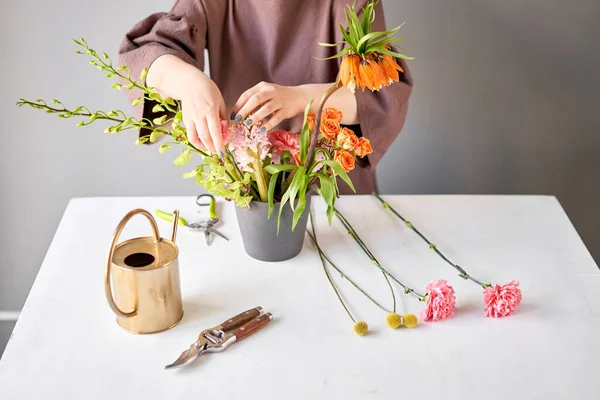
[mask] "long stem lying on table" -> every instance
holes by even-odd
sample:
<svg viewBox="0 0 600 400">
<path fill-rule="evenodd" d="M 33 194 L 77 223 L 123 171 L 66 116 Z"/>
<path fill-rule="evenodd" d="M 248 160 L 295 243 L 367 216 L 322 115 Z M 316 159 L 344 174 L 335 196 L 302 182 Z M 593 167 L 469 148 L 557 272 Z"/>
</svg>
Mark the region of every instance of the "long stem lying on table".
<svg viewBox="0 0 600 400">
<path fill-rule="evenodd" d="M 390 211 L 405 223 L 405 225 L 413 231 L 424 241 L 428 244 L 430 249 L 431 249 L 448 264 L 458 271 L 460 277 L 466 280 L 470 280 L 475 283 L 479 285 L 484 289 L 493 286 L 489 283 L 484 283 L 476 279 L 467 273 L 463 268 L 449 260 L 437 247 L 437 246 L 427 239 L 410 221 L 406 219 L 401 215 L 388 203 L 381 198 L 377 193 L 373 192 L 373 196 L 379 200 L 382 204 L 384 208 L 388 209 Z"/>
<path fill-rule="evenodd" d="M 309 215 L 311 223 L 312 235 L 308 232 L 307 232 L 317 247 L 322 265 L 325 274 L 339 301 L 352 321 L 356 324 L 357 322 L 345 303 L 330 274 L 327 268 L 326 261 L 326 257 L 318 245 L 316 241 L 316 232 L 314 226 L 314 220 L 312 216 L 312 211 L 309 211 Z"/>
<path fill-rule="evenodd" d="M 338 267 L 334 264 L 324 252 L 318 243 L 316 236 L 314 233 L 315 231 L 312 225 L 312 212 L 311 214 L 311 223 L 313 234 L 307 231 L 307 234 L 311 239 L 313 243 L 317 249 L 321 257 L 323 263 L 323 259 L 329 263 L 340 275 L 344 279 L 345 279 L 361 293 L 366 297 L 373 303 L 382 310 L 389 313 L 393 312 L 387 309 L 378 302 L 357 284 L 345 273 Z"/>
<path fill-rule="evenodd" d="M 388 276 L 403 288 L 406 294 L 411 294 L 417 297 L 421 301 L 426 301 L 427 297 L 424 295 L 422 295 L 417 292 L 403 283 L 383 267 L 375 257 L 370 251 L 366 245 L 358 235 L 354 229 L 350 224 L 346 218 L 336 209 L 334 209 L 334 213 L 342 223 L 348 232 L 361 248 L 370 259 L 373 264 L 382 271 L 387 281 Z"/>
</svg>

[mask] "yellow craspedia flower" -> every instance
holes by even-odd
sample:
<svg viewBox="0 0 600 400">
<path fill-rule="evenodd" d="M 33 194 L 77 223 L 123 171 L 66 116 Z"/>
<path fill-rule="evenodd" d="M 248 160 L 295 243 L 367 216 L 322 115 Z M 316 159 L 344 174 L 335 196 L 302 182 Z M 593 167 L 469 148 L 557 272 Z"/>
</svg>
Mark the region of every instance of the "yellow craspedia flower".
<svg viewBox="0 0 600 400">
<path fill-rule="evenodd" d="M 402 317 L 396 313 L 389 313 L 386 318 L 386 322 L 389 327 L 393 329 L 395 329 L 399 328 L 402 324 Z"/>
<path fill-rule="evenodd" d="M 405 314 L 403 318 L 403 322 L 406 327 L 409 328 L 414 328 L 418 323 L 418 318 L 413 314 Z"/>
<path fill-rule="evenodd" d="M 354 331 L 357 335 L 362 336 L 366 335 L 368 331 L 368 327 L 367 323 L 363 321 L 358 321 L 354 326 Z"/>
</svg>

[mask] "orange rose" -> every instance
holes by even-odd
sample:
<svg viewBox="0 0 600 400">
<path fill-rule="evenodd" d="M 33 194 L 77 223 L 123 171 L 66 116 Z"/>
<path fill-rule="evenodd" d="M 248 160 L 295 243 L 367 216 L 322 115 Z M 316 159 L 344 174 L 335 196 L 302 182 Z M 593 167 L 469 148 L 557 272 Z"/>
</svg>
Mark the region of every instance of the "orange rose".
<svg viewBox="0 0 600 400">
<path fill-rule="evenodd" d="M 358 143 L 354 150 L 355 154 L 360 157 L 363 157 L 373 152 L 370 141 L 367 139 L 363 137 L 359 138 L 358 139 Z"/>
<path fill-rule="evenodd" d="M 307 119 L 308 127 L 311 132 L 314 130 L 315 120 L 315 114 L 313 113 L 309 113 L 307 117 Z"/>
<path fill-rule="evenodd" d="M 341 129 L 339 122 L 335 120 L 331 119 L 325 119 L 321 122 L 320 126 L 320 130 L 323 135 L 329 139 L 333 139 L 337 136 Z"/>
<path fill-rule="evenodd" d="M 343 149 L 352 151 L 358 144 L 359 140 L 352 130 L 344 127 L 340 132 L 337 137 L 337 142 Z"/>
<path fill-rule="evenodd" d="M 346 173 L 355 168 L 354 167 L 355 162 L 354 158 L 350 152 L 342 149 L 342 150 L 337 151 L 334 156 L 334 160 L 340 164 Z"/>
<path fill-rule="evenodd" d="M 326 108 L 323 112 L 323 119 L 332 119 L 340 123 L 341 123 L 342 119 L 342 112 L 340 110 L 330 107 L 332 108 Z"/>
</svg>

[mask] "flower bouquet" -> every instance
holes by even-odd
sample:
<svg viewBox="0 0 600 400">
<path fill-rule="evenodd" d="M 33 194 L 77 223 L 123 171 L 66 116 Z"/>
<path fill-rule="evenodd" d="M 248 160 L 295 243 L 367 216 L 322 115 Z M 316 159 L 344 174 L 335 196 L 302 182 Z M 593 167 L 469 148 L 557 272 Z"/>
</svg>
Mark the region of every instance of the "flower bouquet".
<svg viewBox="0 0 600 400">
<path fill-rule="evenodd" d="M 190 171 L 183 174 L 184 178 L 193 178 L 209 192 L 233 202 L 237 205 L 238 218 L 246 251 L 253 257 L 270 261 L 278 261 L 293 257 L 300 252 L 307 219 L 305 212 L 311 190 L 321 195 L 327 204 L 327 215 L 330 222 L 334 214 L 334 203 L 339 194 L 338 177 L 355 190 L 347 173 L 354 168 L 355 158 L 367 156 L 372 150 L 369 139 L 359 138 L 349 129 L 341 126 L 342 114 L 338 109 L 324 107 L 328 99 L 335 91 L 345 87 L 353 92 L 357 87 L 376 91 L 399 80 L 400 67 L 392 57 L 411 59 L 391 50 L 390 44 L 399 39 L 391 37 L 400 27 L 384 32 L 371 32 L 371 25 L 375 17 L 374 8 L 377 2 L 371 0 L 363 9 L 361 20 L 351 5 L 346 10 L 347 26 L 340 25 L 344 41 L 335 44 L 319 43 L 331 47 L 342 45 L 343 51 L 327 59 L 342 58 L 337 81 L 321 98 L 315 114 L 311 114 L 312 101 L 306 106 L 301 132 L 266 131 L 258 125 L 247 126 L 241 122 L 220 121 L 227 152 L 223 155 L 211 154 L 205 149 L 196 147 L 188 140 L 180 102 L 175 99 L 162 97 L 158 90 L 144 84 L 148 69 L 143 69 L 139 77 L 132 77 L 127 66 L 114 66 L 109 56 L 91 49 L 85 39 L 73 40 L 80 48 L 76 53 L 90 57 L 89 63 L 106 73 L 106 77 L 119 80 L 111 86 L 118 90 L 139 89 L 142 94 L 132 102 L 133 106 L 152 100 L 156 103 L 152 110 L 158 117 L 153 119 L 132 117 L 117 109 L 109 111 L 92 111 L 86 106 L 68 108 L 56 99 L 52 105 L 43 100 L 30 101 L 22 99 L 16 104 L 30 106 L 64 118 L 82 118 L 76 126 L 87 126 L 96 121 L 110 122 L 104 133 L 112 134 L 128 130 L 149 132 L 137 139 L 136 146 L 148 142 L 154 143 L 165 137 L 158 149 L 162 153 L 178 145 L 182 150 L 173 162 L 180 167 L 189 164 L 193 154 L 200 156 L 199 163 Z M 270 249 L 286 248 L 274 254 Z M 276 209 L 277 218 L 271 218 Z"/>
</svg>

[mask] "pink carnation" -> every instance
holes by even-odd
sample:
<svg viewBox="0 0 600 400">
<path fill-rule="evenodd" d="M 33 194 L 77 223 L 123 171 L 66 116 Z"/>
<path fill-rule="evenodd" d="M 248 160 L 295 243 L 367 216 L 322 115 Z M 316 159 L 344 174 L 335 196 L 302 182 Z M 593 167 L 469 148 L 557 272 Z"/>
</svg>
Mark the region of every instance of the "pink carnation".
<svg viewBox="0 0 600 400">
<path fill-rule="evenodd" d="M 426 288 L 427 294 L 426 306 L 421 313 L 422 320 L 427 321 L 436 321 L 445 319 L 451 317 L 454 313 L 456 299 L 454 289 L 448 284 L 446 280 L 434 280 L 428 284 Z"/>
<path fill-rule="evenodd" d="M 499 318 L 512 314 L 517 306 L 521 303 L 522 297 L 521 291 L 518 287 L 520 282 L 512 281 L 502 286 L 497 284 L 493 287 L 487 287 L 484 292 L 485 312 L 487 317 Z"/>
<path fill-rule="evenodd" d="M 279 130 L 272 132 L 269 136 L 269 141 L 273 147 L 272 154 L 271 158 L 273 163 L 278 164 L 281 162 L 281 157 L 284 151 L 289 151 L 293 157 L 294 156 L 299 153 L 299 135 L 292 132 L 287 131 L 283 130 Z"/>
</svg>

